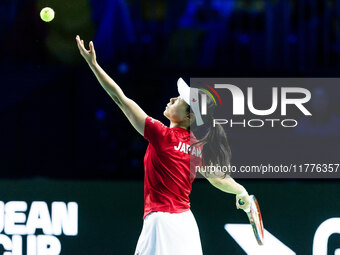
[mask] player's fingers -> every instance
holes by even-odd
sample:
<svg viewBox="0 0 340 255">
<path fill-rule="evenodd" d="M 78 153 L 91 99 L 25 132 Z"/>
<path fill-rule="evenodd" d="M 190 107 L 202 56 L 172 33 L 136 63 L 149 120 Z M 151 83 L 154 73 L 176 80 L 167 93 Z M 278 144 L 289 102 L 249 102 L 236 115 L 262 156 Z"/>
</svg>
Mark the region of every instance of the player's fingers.
<svg viewBox="0 0 340 255">
<path fill-rule="evenodd" d="M 80 40 L 79 35 L 77 35 L 75 39 L 76 39 L 76 42 L 79 49 Z"/>
<path fill-rule="evenodd" d="M 250 202 L 249 203 L 248 199 L 237 199 L 236 202 L 237 209 L 241 209 L 244 210 L 248 208 L 249 208 Z"/>
<path fill-rule="evenodd" d="M 80 41 L 81 45 L 85 46 L 84 45 L 84 40 L 81 39 Z M 84 46 L 84 48 L 85 48 L 85 47 Z"/>
<path fill-rule="evenodd" d="M 80 40 L 83 42 L 79 44 L 80 47 L 83 53 L 88 53 L 88 50 L 84 47 L 83 40 Z"/>
<path fill-rule="evenodd" d="M 80 44 L 77 40 L 77 46 L 80 52 L 81 54 L 82 52 L 82 50 L 80 46 Z"/>
<path fill-rule="evenodd" d="M 81 55 L 82 54 L 86 54 L 87 52 L 87 51 L 82 44 L 79 44 L 78 46 L 80 50 Z"/>
<path fill-rule="evenodd" d="M 85 53 L 86 51 L 86 50 L 81 42 L 82 41 L 84 41 L 80 39 L 79 35 L 77 35 L 76 39 L 78 48 L 80 51 L 80 53 Z"/>
<path fill-rule="evenodd" d="M 81 40 L 82 41 L 79 36 L 78 34 L 76 37 L 77 44 L 81 44 Z"/>
<path fill-rule="evenodd" d="M 89 47 L 91 52 L 94 52 L 94 46 L 92 41 L 89 42 Z"/>
<path fill-rule="evenodd" d="M 246 207 L 247 209 L 247 204 L 246 203 L 243 205 L 239 206 L 239 209 L 243 209 L 243 211 Z"/>
<path fill-rule="evenodd" d="M 249 201 L 245 201 L 243 205 L 240 205 L 240 208 L 244 210 L 250 207 L 250 202 Z"/>
</svg>

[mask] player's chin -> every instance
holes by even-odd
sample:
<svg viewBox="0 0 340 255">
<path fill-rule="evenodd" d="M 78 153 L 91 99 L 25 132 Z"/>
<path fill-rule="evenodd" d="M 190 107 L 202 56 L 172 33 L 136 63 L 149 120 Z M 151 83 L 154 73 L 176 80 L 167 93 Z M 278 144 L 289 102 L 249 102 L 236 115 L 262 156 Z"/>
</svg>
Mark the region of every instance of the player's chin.
<svg viewBox="0 0 340 255">
<path fill-rule="evenodd" d="M 163 113 L 163 114 L 166 118 L 170 119 L 169 115 L 170 117 L 170 115 L 168 111 L 168 109 L 165 109 Z"/>
</svg>

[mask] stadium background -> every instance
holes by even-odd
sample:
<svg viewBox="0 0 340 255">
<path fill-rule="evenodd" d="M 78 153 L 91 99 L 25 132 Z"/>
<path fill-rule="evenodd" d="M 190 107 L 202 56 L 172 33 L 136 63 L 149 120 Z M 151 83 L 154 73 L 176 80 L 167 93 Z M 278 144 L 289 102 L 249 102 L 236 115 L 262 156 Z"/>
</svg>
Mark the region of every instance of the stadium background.
<svg viewBox="0 0 340 255">
<path fill-rule="evenodd" d="M 133 129 L 123 115 L 99 85 L 78 52 L 74 39 L 77 33 L 87 41 L 94 40 L 98 61 L 128 95 L 136 101 L 150 115 L 165 122 L 162 112 L 170 97 L 177 95 L 176 82 L 180 75 L 188 81 L 190 77 L 338 77 L 340 64 L 339 1 L 238 0 L 188 0 L 184 1 L 140 0 L 81 0 L 65 1 L 1 0 L 0 5 L 0 70 L 1 78 L 0 109 L 0 201 L 76 201 L 79 205 L 79 236 L 62 238 L 62 254 L 132 254 L 142 225 L 143 195 L 143 158 L 147 143 Z M 271 129 L 262 131 L 228 130 L 234 163 L 250 164 L 270 159 L 274 162 L 291 163 L 300 160 L 320 162 L 339 160 L 340 114 L 339 87 L 323 85 L 310 88 L 312 96 L 313 121 L 305 129 L 286 133 Z M 239 181 L 259 198 L 263 212 L 265 228 L 298 254 L 311 254 L 314 232 L 325 219 L 339 216 L 338 194 L 340 190 L 338 180 L 247 180 Z M 234 197 L 216 190 L 204 180 L 196 180 L 191 194 L 192 208 L 200 229 L 204 254 L 245 254 L 223 227 L 227 223 L 247 223 L 246 215 L 234 209 Z M 56 12 L 56 19 L 50 23 L 43 23 L 39 17 L 40 8 L 50 5 Z M 336 234 L 329 238 L 328 254 L 333 254 L 340 245 L 340 236 Z"/>
</svg>

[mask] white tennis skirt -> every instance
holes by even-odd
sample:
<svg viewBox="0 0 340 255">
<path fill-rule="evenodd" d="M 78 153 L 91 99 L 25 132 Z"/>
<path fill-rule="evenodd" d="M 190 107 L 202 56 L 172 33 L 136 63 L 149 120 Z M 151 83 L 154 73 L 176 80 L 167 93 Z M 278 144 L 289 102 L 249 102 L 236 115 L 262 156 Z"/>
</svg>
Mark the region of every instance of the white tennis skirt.
<svg viewBox="0 0 340 255">
<path fill-rule="evenodd" d="M 135 251 L 135 255 L 203 255 L 202 250 L 199 233 L 196 221 L 190 209 L 188 211 L 181 213 L 153 212 L 147 215 L 144 220 L 142 231 L 138 240 L 137 246 Z"/>
</svg>

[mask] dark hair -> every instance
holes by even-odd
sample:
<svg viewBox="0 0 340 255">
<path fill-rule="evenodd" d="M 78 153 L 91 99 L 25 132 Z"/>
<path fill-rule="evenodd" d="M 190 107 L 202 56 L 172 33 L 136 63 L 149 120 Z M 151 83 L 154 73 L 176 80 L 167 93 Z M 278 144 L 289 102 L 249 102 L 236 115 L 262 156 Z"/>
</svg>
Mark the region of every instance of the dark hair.
<svg viewBox="0 0 340 255">
<path fill-rule="evenodd" d="M 191 124 L 190 129 L 194 133 L 198 140 L 198 142 L 190 145 L 192 146 L 198 144 L 202 146 L 202 155 L 203 161 L 204 166 L 214 166 L 218 165 L 222 167 L 223 166 L 229 166 L 231 158 L 231 152 L 226 133 L 222 126 L 220 124 L 216 124 L 213 127 L 213 118 L 214 112 L 216 107 L 214 102 L 210 96 L 206 94 L 207 100 L 207 114 L 202 116 L 203 121 L 204 125 L 198 127 L 195 121 Z M 190 113 L 190 106 L 188 105 L 186 110 L 189 115 Z M 200 90 L 199 95 L 206 93 Z M 227 172 L 223 172 L 225 173 L 224 178 L 227 174 Z"/>
</svg>

